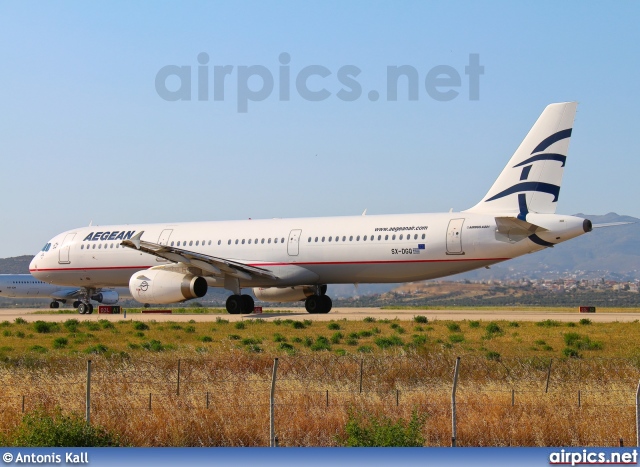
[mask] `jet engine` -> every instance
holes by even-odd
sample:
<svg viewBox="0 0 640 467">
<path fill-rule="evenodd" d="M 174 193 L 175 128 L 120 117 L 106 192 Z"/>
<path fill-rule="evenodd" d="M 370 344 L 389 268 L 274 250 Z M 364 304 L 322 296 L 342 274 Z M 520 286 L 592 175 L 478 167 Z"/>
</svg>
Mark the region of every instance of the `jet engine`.
<svg viewBox="0 0 640 467">
<path fill-rule="evenodd" d="M 305 285 L 303 286 L 299 286 L 285 287 L 253 288 L 253 292 L 258 300 L 269 302 L 289 302 L 305 300 L 308 297 L 318 293 L 319 287 L 314 285 Z"/>
<path fill-rule="evenodd" d="M 153 304 L 166 304 L 185 301 L 190 299 L 203 297 L 206 294 L 208 286 L 206 281 L 203 277 L 175 272 L 160 270 L 149 269 L 136 272 L 131 277 L 129 283 L 129 289 L 133 298 L 139 302 Z"/>
<path fill-rule="evenodd" d="M 103 304 L 108 305 L 113 305 L 117 303 L 119 299 L 119 295 L 116 291 L 112 290 L 104 290 L 91 296 L 91 299 Z"/>
</svg>

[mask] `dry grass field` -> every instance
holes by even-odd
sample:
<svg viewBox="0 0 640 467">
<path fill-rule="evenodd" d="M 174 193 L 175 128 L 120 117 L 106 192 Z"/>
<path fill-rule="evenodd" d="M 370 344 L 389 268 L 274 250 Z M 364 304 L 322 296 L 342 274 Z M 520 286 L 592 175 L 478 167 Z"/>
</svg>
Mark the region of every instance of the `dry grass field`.
<svg viewBox="0 0 640 467">
<path fill-rule="evenodd" d="M 37 409 L 84 414 L 87 377 L 87 360 L 91 360 L 91 422 L 118 434 L 123 444 L 137 446 L 269 446 L 269 394 L 274 358 L 278 358 L 275 410 L 275 429 L 281 446 L 336 446 L 344 431 L 349 411 L 408 420 L 414 410 L 427 416 L 422 433 L 428 446 L 448 446 L 451 442 L 451 388 L 455 356 L 461 356 L 457 414 L 458 446 L 615 446 L 622 438 L 627 446 L 635 441 L 635 390 L 639 379 L 640 355 L 637 345 L 640 323 L 475 322 L 425 321 L 418 318 L 412 322 L 389 320 L 315 322 L 291 320 L 193 323 L 154 323 L 69 320 L 63 323 L 1 323 L 0 374 L 3 390 L 0 400 L 0 434 L 9 442 L 24 413 Z"/>
</svg>

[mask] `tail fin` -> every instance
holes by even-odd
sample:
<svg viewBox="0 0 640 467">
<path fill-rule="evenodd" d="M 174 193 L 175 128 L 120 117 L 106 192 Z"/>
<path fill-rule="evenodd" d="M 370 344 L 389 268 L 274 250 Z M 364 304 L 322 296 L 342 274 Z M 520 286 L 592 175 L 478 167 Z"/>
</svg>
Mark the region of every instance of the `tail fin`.
<svg viewBox="0 0 640 467">
<path fill-rule="evenodd" d="M 474 212 L 501 213 L 516 213 L 523 218 L 528 212 L 543 213 L 555 213 L 577 105 L 575 101 L 548 105 L 511 158 L 509 162 L 482 201 L 468 211 Z"/>
</svg>

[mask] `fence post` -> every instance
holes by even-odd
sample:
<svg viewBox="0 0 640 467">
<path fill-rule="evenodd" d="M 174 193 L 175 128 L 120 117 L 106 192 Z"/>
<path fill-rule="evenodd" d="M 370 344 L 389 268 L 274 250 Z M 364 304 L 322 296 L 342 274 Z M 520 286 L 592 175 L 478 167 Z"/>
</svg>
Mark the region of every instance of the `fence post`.
<svg viewBox="0 0 640 467">
<path fill-rule="evenodd" d="M 209 409 L 209 393 L 207 390 L 206 395 L 206 408 Z"/>
<path fill-rule="evenodd" d="M 640 381 L 638 381 L 638 389 L 636 389 L 636 446 L 640 446 Z"/>
<path fill-rule="evenodd" d="M 151 410 L 152 406 L 152 393 L 150 393 L 149 396 L 148 410 Z"/>
<path fill-rule="evenodd" d="M 578 390 L 578 406 L 580 409 L 581 405 L 581 390 Z"/>
<path fill-rule="evenodd" d="M 326 407 L 329 407 L 329 391 L 327 388 L 326 393 Z"/>
<path fill-rule="evenodd" d="M 515 391 L 516 390 L 512 389 L 511 400 L 511 406 L 513 407 L 515 404 Z"/>
<path fill-rule="evenodd" d="M 86 424 L 89 425 L 90 423 L 90 398 L 91 376 L 91 362 L 90 358 L 87 362 L 87 370 L 86 393 Z"/>
<path fill-rule="evenodd" d="M 457 357 L 455 365 L 454 376 L 451 399 L 452 407 L 452 439 L 451 446 L 456 448 L 457 438 L 456 415 L 456 393 L 457 385 L 459 370 L 460 357 Z"/>
<path fill-rule="evenodd" d="M 363 359 L 361 359 L 360 366 L 359 385 L 359 393 L 362 393 L 363 383 Z"/>
<path fill-rule="evenodd" d="M 22 395 L 22 413 L 26 412 L 25 411 L 25 397 L 26 396 Z"/>
<path fill-rule="evenodd" d="M 400 390 L 396 389 L 396 406 L 399 406 L 399 391 Z"/>
<path fill-rule="evenodd" d="M 551 371 L 552 362 L 552 358 L 551 357 L 549 364 L 547 376 L 545 391 L 546 394 L 548 391 L 549 384 Z"/>
<path fill-rule="evenodd" d="M 273 369 L 271 386 L 270 397 L 270 447 L 276 447 L 276 442 L 274 428 L 274 397 L 276 381 L 276 377 L 278 364 L 278 358 L 274 358 L 274 362 Z"/>
<path fill-rule="evenodd" d="M 180 367 L 181 361 L 182 360 L 178 359 L 177 376 L 177 396 L 181 395 L 180 394 Z"/>
</svg>

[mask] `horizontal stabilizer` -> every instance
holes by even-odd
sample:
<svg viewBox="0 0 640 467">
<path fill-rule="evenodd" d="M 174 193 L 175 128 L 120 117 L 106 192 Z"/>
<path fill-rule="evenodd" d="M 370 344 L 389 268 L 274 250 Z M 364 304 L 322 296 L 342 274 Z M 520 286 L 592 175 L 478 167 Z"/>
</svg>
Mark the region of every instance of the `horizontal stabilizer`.
<svg viewBox="0 0 640 467">
<path fill-rule="evenodd" d="M 539 226 L 517 218 L 515 217 L 495 217 L 498 232 L 509 237 L 513 241 L 518 241 L 540 232 L 545 232 L 549 230 Z"/>
</svg>

